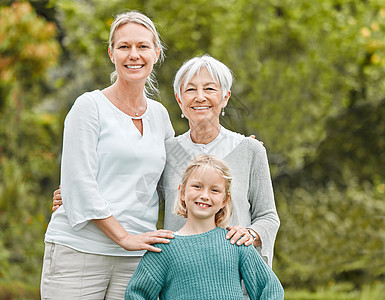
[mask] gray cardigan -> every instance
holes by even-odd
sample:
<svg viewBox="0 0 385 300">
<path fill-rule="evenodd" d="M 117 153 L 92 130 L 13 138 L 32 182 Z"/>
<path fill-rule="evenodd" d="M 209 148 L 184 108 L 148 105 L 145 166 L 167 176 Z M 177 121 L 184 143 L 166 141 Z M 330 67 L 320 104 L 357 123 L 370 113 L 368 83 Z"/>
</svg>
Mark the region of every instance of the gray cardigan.
<svg viewBox="0 0 385 300">
<path fill-rule="evenodd" d="M 280 223 L 276 210 L 271 179 L 266 152 L 265 148 L 256 140 L 244 136 L 244 140 L 229 154 L 224 159 L 230 169 L 233 179 L 232 187 L 233 213 L 232 217 L 230 221 L 230 225 L 238 225 L 252 229 L 259 234 L 263 245 L 257 249 L 267 264 L 271 267 L 272 265 L 274 243 Z M 180 145 L 176 137 L 166 141 L 166 152 L 167 156 L 165 168 L 160 181 L 160 198 L 165 201 L 165 205 L 164 228 L 175 231 L 180 229 L 185 222 L 184 218 L 173 214 L 174 204 L 181 179 L 183 173 L 193 156 Z"/>
</svg>

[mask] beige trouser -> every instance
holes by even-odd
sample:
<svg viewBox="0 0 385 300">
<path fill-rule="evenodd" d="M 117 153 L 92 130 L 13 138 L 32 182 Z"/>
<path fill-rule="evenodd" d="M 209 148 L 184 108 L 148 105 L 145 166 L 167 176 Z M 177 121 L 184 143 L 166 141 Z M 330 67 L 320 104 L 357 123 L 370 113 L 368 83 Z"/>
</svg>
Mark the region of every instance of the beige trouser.
<svg viewBox="0 0 385 300">
<path fill-rule="evenodd" d="M 122 300 L 124 297 L 125 289 L 141 258 L 137 256 L 122 257 L 99 255 L 84 253 L 59 244 L 46 243 L 43 264 L 41 283 L 41 299 L 69 300 L 74 299 L 105 300 L 117 299 Z"/>
</svg>

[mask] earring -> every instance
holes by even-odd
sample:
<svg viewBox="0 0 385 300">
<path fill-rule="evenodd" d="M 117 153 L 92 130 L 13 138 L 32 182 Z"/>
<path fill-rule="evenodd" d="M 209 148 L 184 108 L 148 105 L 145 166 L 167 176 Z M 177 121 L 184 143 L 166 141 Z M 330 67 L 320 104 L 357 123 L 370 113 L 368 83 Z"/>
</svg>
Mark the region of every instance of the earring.
<svg viewBox="0 0 385 300">
<path fill-rule="evenodd" d="M 225 116 L 225 111 L 223 106 L 221 114 L 223 116 Z"/>
<path fill-rule="evenodd" d="M 182 120 L 184 118 L 184 114 L 182 112 L 181 116 Z"/>
</svg>

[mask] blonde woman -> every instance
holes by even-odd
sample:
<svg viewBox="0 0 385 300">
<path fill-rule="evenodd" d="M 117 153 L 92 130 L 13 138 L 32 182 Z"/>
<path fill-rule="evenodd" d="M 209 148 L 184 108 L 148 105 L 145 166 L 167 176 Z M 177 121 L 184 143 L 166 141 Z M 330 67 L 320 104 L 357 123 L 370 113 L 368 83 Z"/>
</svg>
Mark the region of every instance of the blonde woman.
<svg viewBox="0 0 385 300">
<path fill-rule="evenodd" d="M 112 75 L 114 83 L 106 88 L 85 93 L 77 98 L 65 120 L 61 170 L 61 179 L 63 206 L 56 210 L 53 214 L 45 236 L 45 250 L 41 283 L 41 299 L 122 299 L 129 279 L 146 250 L 160 252 L 160 248 L 151 245 L 155 243 L 168 243 L 173 236 L 172 231 L 155 229 L 158 216 L 158 198 L 156 187 L 164 167 L 166 158 L 164 141 L 175 135 L 166 109 L 159 103 L 150 99 L 146 89 L 153 87 L 152 71 L 154 65 L 162 58 L 163 50 L 156 28 L 149 18 L 139 12 L 130 12 L 118 15 L 111 26 L 108 53 L 116 71 Z"/>
</svg>

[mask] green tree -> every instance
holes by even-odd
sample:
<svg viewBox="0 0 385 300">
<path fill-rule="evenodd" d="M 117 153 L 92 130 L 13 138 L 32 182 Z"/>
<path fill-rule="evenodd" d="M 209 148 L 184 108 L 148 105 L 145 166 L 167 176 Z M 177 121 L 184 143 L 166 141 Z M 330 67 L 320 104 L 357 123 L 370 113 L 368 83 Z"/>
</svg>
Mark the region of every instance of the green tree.
<svg viewBox="0 0 385 300">
<path fill-rule="evenodd" d="M 40 270 L 42 247 L 42 237 L 44 232 L 45 220 L 42 213 L 50 207 L 40 200 L 49 181 L 56 178 L 51 170 L 55 170 L 56 158 L 52 145 L 52 138 L 56 136 L 55 127 L 55 116 L 41 112 L 39 106 L 42 102 L 47 70 L 55 65 L 60 51 L 59 45 L 56 40 L 56 29 L 54 24 L 48 23 L 36 14 L 30 4 L 17 2 L 8 7 L 0 7 L 0 191 L 0 278 L 1 286 L 12 278 L 17 278 L 26 282 L 32 281 L 36 284 Z M 0 299 L 9 293 L 0 288 Z"/>
<path fill-rule="evenodd" d="M 0 186 L 0 225 L 3 230 L 0 240 L 0 279 L 21 270 L 34 274 L 36 267 L 20 268 L 25 252 L 12 251 L 15 244 L 8 241 L 26 239 L 22 220 L 30 220 L 29 236 L 41 243 L 45 225 L 48 220 L 50 196 L 53 187 L 57 186 L 63 118 L 76 97 L 85 91 L 107 87 L 112 66 L 107 54 L 109 27 L 116 13 L 134 9 L 147 14 L 156 24 L 167 47 L 165 63 L 156 69 L 160 90 L 160 100 L 168 109 L 177 135 L 188 129 L 186 120 L 180 120 L 180 111 L 175 101 L 171 85 L 175 72 L 182 63 L 193 56 L 208 53 L 224 62 L 234 72 L 235 78 L 231 99 L 222 122 L 227 128 L 246 134 L 256 134 L 266 145 L 271 166 L 281 227 L 276 244 L 275 269 L 286 287 L 299 286 L 315 289 L 333 282 L 350 281 L 355 287 L 384 277 L 385 270 L 382 257 L 385 250 L 383 224 L 384 207 L 385 117 L 385 51 L 385 7 L 381 1 L 343 0 L 308 1 L 304 0 L 237 0 L 233 1 L 211 0 L 170 1 L 166 0 L 115 0 L 107 1 L 42 0 L 30 1 L 40 16 L 39 18 L 27 2 L 1 8 L 0 29 Z M 41 259 L 41 247 L 35 241 L 30 248 L 40 250 L 30 254 L 31 260 Z M 15 207 L 29 208 L 25 212 L 9 213 Z M 17 261 L 15 271 L 8 266 L 10 261 Z M 17 232 L 23 232 L 16 240 Z"/>
</svg>

